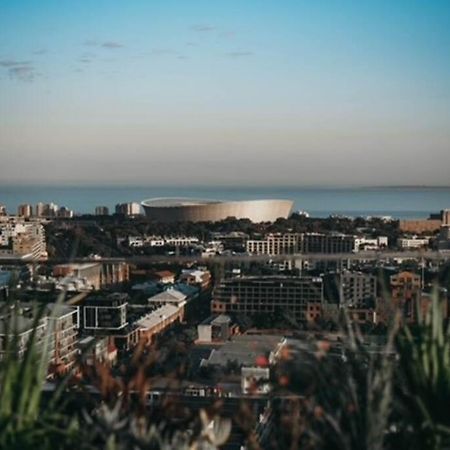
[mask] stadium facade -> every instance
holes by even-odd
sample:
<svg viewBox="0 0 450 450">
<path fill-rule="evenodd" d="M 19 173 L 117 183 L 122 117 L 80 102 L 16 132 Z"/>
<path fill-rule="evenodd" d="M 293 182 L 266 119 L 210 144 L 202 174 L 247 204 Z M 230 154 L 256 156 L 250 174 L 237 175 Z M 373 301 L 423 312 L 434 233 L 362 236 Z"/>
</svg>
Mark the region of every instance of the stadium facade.
<svg viewBox="0 0 450 450">
<path fill-rule="evenodd" d="M 229 217 L 234 217 L 238 219 L 242 219 L 246 218 L 256 223 L 263 222 L 273 222 L 279 218 L 288 218 L 292 211 L 293 206 L 293 202 L 289 200 L 268 199 L 235 201 L 202 200 L 187 198 L 155 198 L 142 201 L 142 206 L 148 218 L 162 222 L 190 221 L 195 222 L 210 221 L 214 222 L 223 220 Z"/>
</svg>

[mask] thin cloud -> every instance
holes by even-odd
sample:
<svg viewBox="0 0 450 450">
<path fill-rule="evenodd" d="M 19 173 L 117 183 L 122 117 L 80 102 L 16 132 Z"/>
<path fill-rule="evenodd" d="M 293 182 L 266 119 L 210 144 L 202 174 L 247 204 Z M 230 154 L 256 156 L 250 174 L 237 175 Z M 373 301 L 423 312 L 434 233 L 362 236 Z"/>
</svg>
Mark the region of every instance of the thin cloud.
<svg viewBox="0 0 450 450">
<path fill-rule="evenodd" d="M 214 26 L 206 24 L 196 24 L 191 27 L 191 31 L 192 30 L 196 32 L 207 32 L 214 31 L 216 28 Z"/>
<path fill-rule="evenodd" d="M 35 51 L 32 53 L 35 55 L 43 55 L 47 53 L 47 50 L 45 49 L 39 49 Z"/>
<path fill-rule="evenodd" d="M 229 52 L 224 55 L 231 58 L 238 58 L 249 57 L 254 55 L 254 53 L 250 51 L 236 51 L 232 52 Z"/>
<path fill-rule="evenodd" d="M 93 46 L 97 46 L 99 45 L 98 41 L 94 40 L 86 40 L 83 44 L 83 45 L 92 47 Z"/>
<path fill-rule="evenodd" d="M 230 39 L 235 37 L 236 35 L 237 34 L 233 31 L 224 31 L 220 33 L 219 32 L 219 36 L 223 38 L 227 38 Z"/>
<path fill-rule="evenodd" d="M 91 39 L 89 40 L 84 41 L 83 45 L 85 46 L 92 47 L 100 47 L 106 49 L 118 49 L 124 47 L 124 44 L 120 42 L 116 41 L 100 41 Z"/>
<path fill-rule="evenodd" d="M 29 66 L 31 63 L 31 61 L 27 61 L 9 60 L 0 60 L 0 67 L 11 68 L 9 67 L 22 66 Z"/>
<path fill-rule="evenodd" d="M 122 43 L 114 41 L 106 41 L 101 44 L 101 47 L 108 49 L 118 49 L 123 47 L 124 46 Z"/>
<path fill-rule="evenodd" d="M 33 82 L 36 76 L 36 73 L 33 67 L 28 65 L 23 65 L 25 66 L 17 66 L 9 68 L 8 72 L 10 77 L 17 80 L 27 82 Z"/>
<path fill-rule="evenodd" d="M 150 53 L 153 55 L 159 56 L 172 55 L 177 55 L 178 53 L 178 52 L 172 49 L 164 48 L 153 48 Z"/>
</svg>

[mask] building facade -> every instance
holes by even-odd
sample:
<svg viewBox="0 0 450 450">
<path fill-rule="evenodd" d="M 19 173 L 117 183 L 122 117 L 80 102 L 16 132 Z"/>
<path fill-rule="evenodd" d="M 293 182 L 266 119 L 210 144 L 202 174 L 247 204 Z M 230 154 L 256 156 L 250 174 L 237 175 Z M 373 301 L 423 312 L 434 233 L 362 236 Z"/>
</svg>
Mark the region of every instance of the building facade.
<svg viewBox="0 0 450 450">
<path fill-rule="evenodd" d="M 288 315 L 300 323 L 308 320 L 308 305 L 312 304 L 321 307 L 323 300 L 323 284 L 321 278 L 309 277 L 274 277 L 242 277 L 222 280 L 214 289 L 211 308 L 213 313 L 237 313 L 251 316 L 257 314 L 272 314 L 277 311 Z"/>
<path fill-rule="evenodd" d="M 349 308 L 363 309 L 367 308 L 374 307 L 377 295 L 377 278 L 372 275 L 359 272 L 354 272 L 346 271 L 339 274 L 337 277 L 339 289 L 339 301 L 341 306 Z"/>
<path fill-rule="evenodd" d="M 350 253 L 354 251 L 356 238 L 352 235 L 336 234 L 308 233 L 304 233 L 301 238 L 300 247 L 300 251 L 303 253 L 322 253 L 327 254 L 346 253 Z"/>
<path fill-rule="evenodd" d="M 246 243 L 246 249 L 247 253 L 258 255 L 268 255 L 273 256 L 285 254 L 293 254 L 298 252 L 300 247 L 299 243 L 301 242 L 301 235 L 296 233 L 286 233 L 284 234 L 269 234 L 264 239 L 256 240 L 248 240 Z"/>
<path fill-rule="evenodd" d="M 248 219 L 255 223 L 264 222 L 273 222 L 280 217 L 287 218 L 292 212 L 293 202 L 289 200 L 280 200 L 270 199 L 239 201 L 226 201 L 206 200 L 186 198 L 157 198 L 143 201 L 142 205 L 148 218 L 162 222 L 190 221 L 195 222 L 209 221 L 213 222 L 223 220 L 229 217 L 234 217 L 237 219 Z"/>
</svg>

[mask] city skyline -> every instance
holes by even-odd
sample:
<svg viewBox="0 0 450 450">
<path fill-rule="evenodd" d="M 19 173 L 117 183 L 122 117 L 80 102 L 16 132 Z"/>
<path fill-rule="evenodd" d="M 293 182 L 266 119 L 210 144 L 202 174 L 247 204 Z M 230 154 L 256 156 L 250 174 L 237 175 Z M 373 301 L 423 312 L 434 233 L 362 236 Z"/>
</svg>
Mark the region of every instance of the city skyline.
<svg viewBox="0 0 450 450">
<path fill-rule="evenodd" d="M 448 185 L 450 93 L 450 33 L 446 27 L 450 18 L 450 5 L 444 1 L 420 2 L 370 2 L 366 4 L 323 2 L 193 2 L 78 2 L 75 10 L 72 2 L 41 1 L 3 2 L 0 6 L 0 157 L 0 179 L 2 183 L 52 184 L 247 185 Z"/>
</svg>

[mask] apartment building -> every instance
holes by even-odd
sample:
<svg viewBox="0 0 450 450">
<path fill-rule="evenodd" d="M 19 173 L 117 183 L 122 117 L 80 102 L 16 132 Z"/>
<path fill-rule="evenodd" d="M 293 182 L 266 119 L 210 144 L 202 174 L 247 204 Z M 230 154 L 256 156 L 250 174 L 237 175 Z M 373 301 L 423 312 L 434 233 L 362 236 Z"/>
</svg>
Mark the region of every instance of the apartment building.
<svg viewBox="0 0 450 450">
<path fill-rule="evenodd" d="M 27 218 L 32 216 L 33 212 L 32 206 L 29 204 L 22 204 L 18 206 L 18 208 L 17 213 L 19 217 L 22 217 Z"/>
<path fill-rule="evenodd" d="M 128 203 L 121 203 L 116 205 L 115 208 L 115 213 L 127 216 L 140 215 L 141 213 L 141 208 L 138 202 L 130 202 Z"/>
<path fill-rule="evenodd" d="M 67 264 L 63 264 L 55 265 L 53 269 L 53 275 L 56 277 L 70 277 L 75 279 L 84 280 L 86 288 L 97 290 L 101 288 L 101 281 L 102 267 L 101 263 L 69 263 Z"/>
<path fill-rule="evenodd" d="M 101 288 L 109 288 L 125 283 L 129 281 L 129 265 L 125 262 L 116 262 L 112 263 L 102 263 L 100 275 L 100 284 Z"/>
<path fill-rule="evenodd" d="M 304 233 L 301 238 L 300 245 L 300 251 L 303 253 L 322 253 L 327 254 L 346 253 L 350 253 L 354 251 L 356 238 L 352 235 L 336 234 L 310 233 Z"/>
<path fill-rule="evenodd" d="M 98 216 L 105 216 L 109 215 L 109 208 L 105 206 L 99 206 L 95 207 L 95 215 Z"/>
<path fill-rule="evenodd" d="M 339 292 L 339 302 L 341 306 L 351 308 L 362 309 L 374 307 L 377 295 L 377 280 L 375 276 L 359 272 L 344 271 L 336 276 Z"/>
<path fill-rule="evenodd" d="M 26 221 L 22 218 L 10 218 L 0 223 L 0 254 L 6 255 L 23 259 L 36 261 L 48 258 L 47 257 L 45 232 L 41 223 L 32 221 Z"/>
<path fill-rule="evenodd" d="M 321 278 L 311 277 L 290 277 L 273 276 L 269 277 L 241 277 L 222 280 L 214 289 L 211 308 L 213 313 L 237 313 L 251 316 L 257 314 L 272 314 L 276 311 L 284 312 L 297 321 L 301 323 L 312 318 L 312 312 L 320 311 L 323 300 L 323 284 Z"/>
<path fill-rule="evenodd" d="M 14 351 L 20 359 L 24 356 L 32 338 L 36 351 L 40 354 L 46 347 L 49 357 L 48 376 L 62 375 L 68 372 L 75 364 L 78 353 L 77 347 L 78 337 L 78 313 L 77 308 L 64 305 L 48 304 L 43 315 L 39 320 L 34 331 L 36 310 L 30 304 L 21 304 L 0 319 L 0 359 L 9 351 Z M 10 348 L 13 336 L 17 339 L 15 348 Z M 18 314 L 13 319 L 12 314 Z"/>
<path fill-rule="evenodd" d="M 114 293 L 106 296 L 94 296 L 88 297 L 80 307 L 80 324 L 82 329 L 94 334 L 98 332 L 112 332 L 120 330 L 127 326 L 127 316 L 128 294 Z"/>
<path fill-rule="evenodd" d="M 252 240 L 248 240 L 246 243 L 246 252 L 251 254 L 260 255 L 268 255 L 273 256 L 285 254 L 293 254 L 299 252 L 299 244 L 301 239 L 301 235 L 296 233 L 287 233 L 283 234 L 268 234 L 264 239 Z"/>
<path fill-rule="evenodd" d="M 417 237 L 412 237 L 408 238 L 399 238 L 397 241 L 397 246 L 401 249 L 417 249 L 421 248 L 428 247 L 428 246 L 430 242 L 430 238 L 428 237 L 421 238 Z"/>
<path fill-rule="evenodd" d="M 415 320 L 417 304 L 421 295 L 422 284 L 420 276 L 414 273 L 406 271 L 390 276 L 390 282 L 392 301 L 391 307 L 395 310 L 400 310 L 404 319 L 408 322 L 412 322 Z"/>
</svg>

